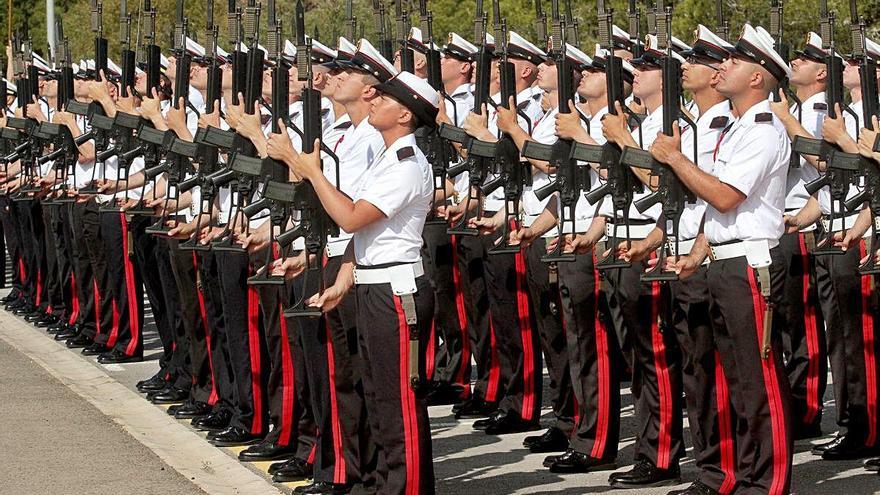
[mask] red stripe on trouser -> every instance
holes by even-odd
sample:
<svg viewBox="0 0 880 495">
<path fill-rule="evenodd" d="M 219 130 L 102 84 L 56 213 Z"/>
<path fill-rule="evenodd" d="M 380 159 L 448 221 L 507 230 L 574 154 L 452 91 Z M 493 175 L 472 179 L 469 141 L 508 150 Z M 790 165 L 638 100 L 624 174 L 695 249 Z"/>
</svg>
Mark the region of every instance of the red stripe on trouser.
<svg viewBox="0 0 880 495">
<path fill-rule="evenodd" d="M 865 441 L 865 445 L 870 447 L 875 445 L 877 441 L 877 388 L 876 363 L 874 349 L 875 342 L 874 337 L 874 316 L 870 310 L 872 294 L 872 276 L 861 276 L 861 299 L 862 309 L 861 313 L 864 356 L 866 371 L 868 434 Z M 867 254 L 865 241 L 863 239 L 860 243 L 860 258 L 864 258 Z"/>
<path fill-rule="evenodd" d="M 469 395 L 470 391 L 470 377 L 466 377 L 465 373 L 471 360 L 470 341 L 468 334 L 467 315 L 463 291 L 461 284 L 461 276 L 458 265 L 457 240 L 457 236 L 453 235 L 451 237 L 452 249 L 452 258 L 453 280 L 455 291 L 455 299 L 459 325 L 462 338 L 461 363 L 459 370 L 457 370 L 455 377 L 456 383 L 464 384 L 464 390 L 463 395 Z"/>
<path fill-rule="evenodd" d="M 77 291 L 77 285 L 75 275 L 71 272 L 71 282 L 72 308 L 70 316 L 68 320 L 68 325 L 74 325 L 77 320 L 79 316 L 80 306 L 79 299 Z"/>
<path fill-rule="evenodd" d="M 426 352 L 426 359 L 425 368 L 426 380 L 431 381 L 433 378 L 435 367 L 436 343 L 436 321 L 432 320 L 430 336 Z"/>
<path fill-rule="evenodd" d="M 25 264 L 22 258 L 20 256 L 18 260 L 19 268 L 19 272 L 22 284 L 23 283 L 24 284 L 26 280 L 26 271 Z"/>
<path fill-rule="evenodd" d="M 659 328 L 659 310 L 658 305 L 660 297 L 660 282 L 652 282 L 651 287 L 651 325 L 652 343 L 659 396 L 659 411 L 660 412 L 658 438 L 657 467 L 663 469 L 668 468 L 671 460 L 671 433 L 673 412 L 671 384 L 665 355 L 666 351 L 665 342 Z"/>
<path fill-rule="evenodd" d="M 732 492 L 736 484 L 735 471 L 735 457 L 729 394 L 726 378 L 721 363 L 720 354 L 716 350 L 715 355 L 715 369 L 716 403 L 719 432 L 720 462 L 720 467 L 726 478 L 718 490 L 722 495 L 726 495 Z"/>
<path fill-rule="evenodd" d="M 768 400 L 772 432 L 773 478 L 769 493 L 773 495 L 782 493 L 786 483 L 788 458 L 784 411 L 779 386 L 775 369 L 775 355 L 772 349 L 767 359 L 761 359 L 762 372 Z M 765 301 L 757 286 L 756 275 L 755 271 L 749 266 L 748 277 L 751 291 L 758 345 L 760 346 L 763 338 Z"/>
<path fill-rule="evenodd" d="M 98 287 L 97 280 L 93 279 L 93 288 L 95 312 L 96 326 L 96 336 L 101 334 L 101 299 L 100 292 Z"/>
<path fill-rule="evenodd" d="M 332 439 L 334 450 L 334 483 L 346 483 L 346 464 L 342 442 L 342 431 L 339 417 L 339 405 L 337 397 L 336 388 L 335 356 L 334 352 L 331 332 L 329 322 L 324 318 L 325 329 L 327 344 L 327 351 L 331 415 Z"/>
<path fill-rule="evenodd" d="M 256 289 L 248 286 L 247 293 L 247 304 L 249 352 L 251 365 L 251 371 L 252 375 L 251 380 L 253 399 L 253 417 L 251 429 L 251 434 L 259 434 L 263 432 L 262 415 L 262 400 L 261 377 L 259 321 L 259 295 Z"/>
<path fill-rule="evenodd" d="M 523 379 L 524 383 L 522 411 L 522 420 L 529 421 L 534 420 L 535 400 L 535 369 L 532 333 L 528 295 L 526 287 L 526 277 L 525 254 L 521 251 L 515 255 L 516 279 L 516 292 L 519 324 L 523 353 Z"/>
<path fill-rule="evenodd" d="M 821 399 L 818 395 L 820 362 L 821 357 L 819 353 L 818 332 L 816 309 L 810 298 L 810 267 L 809 254 L 807 250 L 804 232 L 798 235 L 801 261 L 803 290 L 802 297 L 804 308 L 804 325 L 808 356 L 808 373 L 806 381 L 806 408 L 803 423 L 808 425 L 813 423 L 818 415 Z"/>
<path fill-rule="evenodd" d="M 112 327 L 111 332 L 108 338 L 107 346 L 111 348 L 115 346 L 118 336 L 119 328 L 119 313 L 116 299 L 114 298 L 112 301 Z"/>
<path fill-rule="evenodd" d="M 41 302 L 42 282 L 41 271 L 38 267 L 37 272 L 37 279 L 36 294 L 35 305 L 40 306 Z"/>
<path fill-rule="evenodd" d="M 214 406 L 219 399 L 214 374 L 213 359 L 211 347 L 211 343 L 210 330 L 207 318 L 206 304 L 202 290 L 197 284 L 196 291 L 199 304 L 199 308 L 205 334 L 205 340 L 209 366 L 211 382 L 211 392 L 208 399 L 208 404 Z M 193 251 L 193 263 L 194 267 L 198 272 L 198 260 L 195 251 Z"/>
<path fill-rule="evenodd" d="M 295 380 L 293 360 L 291 353 L 289 342 L 289 337 L 287 324 L 283 314 L 284 310 L 283 306 L 279 303 L 279 313 L 281 336 L 282 380 L 282 399 L 283 403 L 282 408 L 281 429 L 278 442 L 279 445 L 289 445 L 293 427 L 293 410 L 295 406 Z"/>
<path fill-rule="evenodd" d="M 128 224 L 125 217 L 125 213 L 121 213 L 120 218 L 122 230 L 123 257 L 128 310 L 131 337 L 126 349 L 125 354 L 129 356 L 133 355 L 137 348 L 140 339 L 139 316 L 137 294 L 135 283 L 134 267 L 128 255 L 129 250 L 128 239 Z"/>
<path fill-rule="evenodd" d="M 490 314 L 489 319 L 490 345 L 490 366 L 485 401 L 490 403 L 498 400 L 497 396 L 500 388 L 500 362 L 497 349 L 497 343 L 495 335 L 494 325 Z"/>
<path fill-rule="evenodd" d="M 407 476 L 406 491 L 407 495 L 417 495 L 419 488 L 419 440 L 414 393 L 410 386 L 408 373 L 409 353 L 409 329 L 399 296 L 394 296 L 395 309 L 398 317 L 399 375 L 402 416 L 404 429 L 406 468 Z"/>
<path fill-rule="evenodd" d="M 610 407 L 610 379 L 611 373 L 609 357 L 609 348 L 605 326 L 599 315 L 599 307 L 601 284 L 599 273 L 595 268 L 597 261 L 595 253 L 593 255 L 594 300 L 596 304 L 594 326 L 597 357 L 597 368 L 598 374 L 597 381 L 598 395 L 597 422 L 596 433 L 591 456 L 595 458 L 604 458 L 611 412 Z"/>
</svg>

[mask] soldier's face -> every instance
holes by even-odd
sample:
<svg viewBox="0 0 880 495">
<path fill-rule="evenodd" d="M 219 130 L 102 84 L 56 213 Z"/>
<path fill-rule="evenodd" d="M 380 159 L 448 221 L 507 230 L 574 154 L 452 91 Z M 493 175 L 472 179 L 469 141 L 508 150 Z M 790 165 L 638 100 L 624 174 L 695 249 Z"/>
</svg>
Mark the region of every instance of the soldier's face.
<svg viewBox="0 0 880 495">
<path fill-rule="evenodd" d="M 363 74 L 350 70 L 346 70 L 339 73 L 336 77 L 337 80 L 335 94 L 336 99 L 341 103 L 348 103 L 359 100 L 364 90 Z"/>
<path fill-rule="evenodd" d="M 657 69 L 649 70 L 639 68 L 634 72 L 633 93 L 634 96 L 640 98 L 647 98 L 658 94 L 662 88 L 662 71 Z"/>
<path fill-rule="evenodd" d="M 819 74 L 825 70 L 825 65 L 805 58 L 798 58 L 791 61 L 792 75 L 789 82 L 796 86 L 805 86 L 816 82 Z"/>
<path fill-rule="evenodd" d="M 719 77 L 719 81 L 715 88 L 723 95 L 730 97 L 744 90 L 750 86 L 753 76 L 756 72 L 758 65 L 736 57 L 730 57 L 720 66 Z"/>
<path fill-rule="evenodd" d="M 850 61 L 845 64 L 843 75 L 843 82 L 844 86 L 848 89 L 852 89 L 860 87 L 860 75 L 858 69 L 858 63 Z"/>
<path fill-rule="evenodd" d="M 465 63 L 453 58 L 443 55 L 440 63 L 441 73 L 441 81 L 446 84 L 457 79 L 461 75 L 462 67 Z"/>
<path fill-rule="evenodd" d="M 175 81 L 176 75 L 176 58 L 173 56 L 168 57 L 169 62 L 167 68 L 165 72 L 166 76 L 170 79 L 172 83 Z"/>
<path fill-rule="evenodd" d="M 557 66 L 551 62 L 544 62 L 538 66 L 537 85 L 545 91 L 551 91 L 556 90 L 558 85 L 557 76 Z"/>
<path fill-rule="evenodd" d="M 207 88 L 207 73 L 208 71 L 206 66 L 199 64 L 194 63 L 191 65 L 190 78 L 190 84 L 198 90 L 203 91 Z"/>
<path fill-rule="evenodd" d="M 579 85 L 578 83 L 577 91 L 580 97 L 586 99 L 599 98 L 604 92 L 606 81 L 604 72 L 596 70 L 584 70 L 581 72 L 582 76 Z"/>
<path fill-rule="evenodd" d="M 408 111 L 405 107 L 392 97 L 382 94 L 380 94 L 370 101 L 370 109 L 368 122 L 380 132 L 395 127 L 405 116 Z"/>
<path fill-rule="evenodd" d="M 232 63 L 227 63 L 222 66 L 222 81 L 221 86 L 223 90 L 230 90 L 232 87 Z"/>
<path fill-rule="evenodd" d="M 57 96 L 57 90 L 58 84 L 57 80 L 47 80 L 41 87 L 40 93 L 42 97 L 51 98 Z"/>
<path fill-rule="evenodd" d="M 80 79 L 74 79 L 74 97 L 79 100 L 86 100 L 88 95 L 88 82 Z"/>
<path fill-rule="evenodd" d="M 695 91 L 703 89 L 711 85 L 714 78 L 718 71 L 709 62 L 697 63 L 697 61 L 689 58 L 682 66 L 682 88 L 689 91 Z"/>
</svg>

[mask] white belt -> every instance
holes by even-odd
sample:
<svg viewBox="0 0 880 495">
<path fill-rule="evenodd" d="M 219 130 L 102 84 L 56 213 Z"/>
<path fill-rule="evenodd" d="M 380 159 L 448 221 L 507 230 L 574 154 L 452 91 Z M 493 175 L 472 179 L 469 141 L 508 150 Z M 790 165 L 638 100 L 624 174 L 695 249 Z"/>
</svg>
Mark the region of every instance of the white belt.
<svg viewBox="0 0 880 495">
<path fill-rule="evenodd" d="M 692 250 L 696 239 L 681 240 L 677 244 L 678 249 L 678 253 L 676 253 L 676 243 L 675 239 L 667 239 L 667 248 L 669 252 L 673 256 L 677 254 L 680 256 L 685 256 L 689 254 Z"/>
<path fill-rule="evenodd" d="M 337 239 L 328 241 L 326 247 L 325 252 L 328 258 L 331 258 L 343 255 L 345 252 L 349 242 L 350 238 L 344 239 Z"/>
<path fill-rule="evenodd" d="M 487 211 L 500 211 L 504 209 L 505 201 L 500 199 L 492 198 L 486 198 L 483 203 L 483 209 Z M 466 201 L 466 196 L 464 198 Z"/>
<path fill-rule="evenodd" d="M 825 232 L 838 232 L 848 230 L 854 226 L 859 213 L 853 213 L 842 218 L 836 217 L 832 223 L 829 216 L 824 216 L 821 220 L 823 228 Z M 843 225 L 842 228 L 837 228 L 841 226 L 841 221 Z"/>
<path fill-rule="evenodd" d="M 576 233 L 586 233 L 592 222 L 592 218 L 588 218 L 586 219 L 575 219 L 575 227 Z M 540 215 L 523 215 L 522 220 L 523 227 L 530 227 L 538 217 Z M 559 236 L 558 228 L 552 228 L 542 235 L 543 238 L 554 238 Z M 572 234 L 571 229 L 572 231 L 571 223 L 567 220 L 563 225 L 563 234 Z"/>
<path fill-rule="evenodd" d="M 746 257 L 760 255 L 755 249 L 756 245 L 766 242 L 766 248 L 767 252 L 778 245 L 778 240 L 776 241 L 736 241 L 731 243 L 718 245 L 710 245 L 711 259 L 717 261 L 742 257 Z"/>
<path fill-rule="evenodd" d="M 816 223 L 812 223 L 800 229 L 799 228 L 799 232 L 810 232 L 814 231 L 818 228 Z"/>
<path fill-rule="evenodd" d="M 628 233 L 630 239 L 645 239 L 656 226 L 655 224 L 633 225 L 629 225 L 629 232 L 628 232 L 625 224 L 618 224 L 606 223 L 605 229 L 607 238 L 611 238 L 614 237 L 619 239 L 626 238 Z"/>
<path fill-rule="evenodd" d="M 415 279 L 424 275 L 424 268 L 421 260 L 416 262 L 401 264 L 388 267 L 380 268 L 357 267 L 354 271 L 354 276 L 355 284 L 360 285 L 385 284 L 391 284 L 395 294 L 415 293 Z"/>
</svg>

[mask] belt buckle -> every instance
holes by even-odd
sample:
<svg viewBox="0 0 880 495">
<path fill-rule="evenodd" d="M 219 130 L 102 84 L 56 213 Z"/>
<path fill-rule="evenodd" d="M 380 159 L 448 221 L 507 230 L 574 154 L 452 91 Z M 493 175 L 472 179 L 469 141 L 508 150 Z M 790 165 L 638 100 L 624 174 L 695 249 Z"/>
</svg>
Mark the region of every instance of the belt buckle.
<svg viewBox="0 0 880 495">
<path fill-rule="evenodd" d="M 717 256 L 715 251 L 715 247 L 710 245 L 709 254 L 709 259 L 713 262 L 717 261 Z"/>
</svg>

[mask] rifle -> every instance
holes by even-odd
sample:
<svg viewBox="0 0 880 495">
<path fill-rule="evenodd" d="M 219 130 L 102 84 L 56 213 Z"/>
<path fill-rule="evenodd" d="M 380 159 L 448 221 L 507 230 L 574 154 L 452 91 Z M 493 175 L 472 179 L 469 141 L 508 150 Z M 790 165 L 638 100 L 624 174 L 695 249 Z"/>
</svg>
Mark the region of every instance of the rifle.
<svg viewBox="0 0 880 495">
<path fill-rule="evenodd" d="M 573 14 L 572 5 L 571 0 L 565 0 L 566 16 L 566 25 L 567 33 L 566 42 L 578 48 L 580 47 L 579 22 L 577 18 Z"/>
<path fill-rule="evenodd" d="M 872 219 L 871 226 L 871 233 L 867 248 L 869 255 L 867 261 L 859 267 L 859 272 L 863 275 L 875 275 L 880 273 L 880 265 L 876 261 L 875 254 L 880 244 L 880 170 L 876 162 L 860 156 L 858 176 L 864 177 L 865 188 L 857 195 L 845 202 L 844 207 L 850 212 L 858 210 L 867 202 Z M 866 39 L 866 23 L 864 17 L 859 16 L 855 0 L 850 0 L 850 7 L 852 22 L 851 32 L 853 47 L 853 57 L 859 61 L 859 70 L 862 95 L 862 104 L 864 119 L 864 127 L 873 131 L 873 117 L 880 116 L 880 109 L 878 104 L 877 69 L 876 62 L 867 54 Z"/>
<path fill-rule="evenodd" d="M 198 172 L 194 178 L 180 183 L 179 188 L 181 192 L 185 192 L 196 186 L 200 187 L 201 199 L 196 224 L 195 234 L 188 240 L 179 244 L 180 250 L 210 251 L 210 245 L 203 244 L 198 241 L 199 233 L 202 226 L 202 215 L 206 214 L 210 219 L 213 209 L 213 204 L 216 193 L 213 183 L 209 178 L 218 168 L 219 153 L 217 148 L 205 142 L 207 128 L 199 128 L 193 141 L 200 144 L 199 155 L 196 160 L 198 164 Z M 214 0 L 207 0 L 206 17 L 205 45 L 208 58 L 206 100 L 206 112 L 210 114 L 215 110 L 215 103 L 222 95 L 222 70 L 217 59 L 217 50 L 218 28 L 214 21 Z"/>
<path fill-rule="evenodd" d="M 264 174 L 261 190 L 263 196 L 241 210 L 248 219 L 268 207 L 270 212 L 269 247 L 266 251 L 263 270 L 248 278 L 247 283 L 251 285 L 285 285 L 284 277 L 272 275 L 271 265 L 274 260 L 275 236 L 274 232 L 277 227 L 282 233 L 289 216 L 288 206 L 294 193 L 294 187 L 286 180 L 287 172 L 287 165 L 270 158 L 265 158 L 262 166 Z M 284 45 L 282 23 L 276 16 L 274 0 L 268 0 L 267 11 L 267 46 L 268 56 L 274 63 L 271 73 L 272 81 L 272 93 L 271 97 L 272 119 L 271 124 L 273 133 L 279 133 L 283 130 L 278 123 L 279 119 L 286 119 L 289 87 L 288 65 L 283 56 Z M 298 57 L 308 57 L 308 52 L 298 52 Z M 284 259 L 283 249 L 280 257 Z"/>
<path fill-rule="evenodd" d="M 374 18 L 376 26 L 378 46 L 377 47 L 382 56 L 389 60 L 393 60 L 393 53 L 391 40 L 389 39 L 387 34 L 388 28 L 385 11 L 385 7 L 381 0 L 373 0 L 373 4 Z"/>
<path fill-rule="evenodd" d="M 777 52 L 787 64 L 790 62 L 790 45 L 784 41 L 783 0 L 771 0 L 770 17 L 770 34 L 775 39 L 774 48 Z M 798 110 L 800 120 L 801 102 L 794 91 L 791 91 L 787 78 L 779 81 L 778 89 L 773 93 L 774 101 L 780 101 L 779 89 L 785 92 L 786 96 L 793 101 Z M 794 161 L 799 165 L 799 160 Z"/>
<path fill-rule="evenodd" d="M 729 22 L 724 16 L 723 4 L 724 0 L 716 0 L 716 17 L 717 21 L 715 33 L 723 40 L 728 42 L 730 33 Z"/>
<path fill-rule="evenodd" d="M 163 213 L 156 222 L 145 230 L 148 234 L 165 235 L 174 227 L 167 225 L 170 216 L 168 212 L 169 207 L 177 208 L 180 192 L 178 185 L 186 173 L 192 153 L 188 144 L 192 145 L 175 137 L 167 149 L 166 162 L 171 162 L 167 169 L 166 180 L 167 185 Z M 188 20 L 184 14 L 184 0 L 177 0 L 173 42 L 173 51 L 175 58 L 175 78 L 171 105 L 176 109 L 185 111 L 189 98 L 189 79 L 192 57 L 186 49 L 186 42 L 188 35 Z M 165 133 L 163 140 L 169 139 Z M 173 130 L 169 134 L 174 135 Z"/>
<path fill-rule="evenodd" d="M 607 176 L 605 184 L 587 193 L 586 198 L 590 204 L 595 204 L 607 195 L 611 196 L 613 222 L 615 226 L 618 219 L 618 212 L 623 212 L 623 220 L 628 241 L 630 226 L 628 212 L 634 193 L 642 190 L 641 184 L 629 168 L 620 162 L 621 150 L 617 144 L 607 142 L 601 146 L 592 146 L 576 142 L 572 149 L 572 156 L 580 160 L 599 163 L 601 168 L 606 170 Z M 618 102 L 626 113 L 627 109 L 624 99 L 622 60 L 614 54 L 613 37 L 613 8 L 606 8 L 604 0 L 598 0 L 599 40 L 600 46 L 606 50 L 607 56 L 605 66 L 608 107 L 608 112 L 614 116 L 617 111 L 614 105 Z M 614 252 L 618 240 L 617 227 L 613 227 L 608 246 L 612 248 L 611 253 L 596 264 L 597 269 L 602 270 L 630 267 L 630 263 L 616 258 Z"/>
<path fill-rule="evenodd" d="M 324 291 L 323 269 L 321 260 L 326 247 L 328 236 L 339 236 L 340 230 L 324 209 L 311 183 L 307 179 L 292 185 L 293 189 L 293 203 L 292 207 L 300 212 L 300 222 L 298 226 L 278 236 L 279 245 L 285 247 L 301 236 L 304 240 L 306 267 L 303 277 L 303 293 L 295 304 L 284 311 L 284 316 L 303 317 L 320 317 L 322 313 L 319 309 L 305 305 L 306 295 L 312 286 L 308 282 L 311 276 L 317 277 L 317 293 Z M 305 38 L 304 8 L 301 0 L 297 0 L 296 11 L 296 30 L 297 52 L 302 55 L 297 57 L 299 78 L 305 83 L 301 97 L 303 104 L 303 122 L 302 137 L 304 153 L 315 153 L 315 140 L 320 138 L 322 133 L 321 112 L 321 93 L 313 87 L 311 59 L 311 41 Z M 339 164 L 337 159 L 336 164 L 336 176 L 338 181 L 339 173 Z"/>
<path fill-rule="evenodd" d="M 547 16 L 542 7 L 542 0 L 535 0 L 535 30 L 538 43 L 546 44 L 548 38 L 547 29 Z"/>
<path fill-rule="evenodd" d="M 22 131 L 25 137 L 24 142 L 16 148 L 22 167 L 22 176 L 27 180 L 27 185 L 21 187 L 19 194 L 12 199 L 22 201 L 33 199 L 28 194 L 40 191 L 40 187 L 32 185 L 38 174 L 37 159 L 43 148 L 43 138 L 47 137 L 39 132 L 39 127 L 35 120 L 27 117 L 27 105 L 32 104 L 34 98 L 39 98 L 39 76 L 38 69 L 33 63 L 32 43 L 25 26 L 21 46 L 20 68 L 22 72 L 19 86 L 19 104 L 22 109 L 22 118 L 7 118 L 7 124 Z"/>
<path fill-rule="evenodd" d="M 414 73 L 415 62 L 414 61 L 414 54 L 407 41 L 411 26 L 407 12 L 402 0 L 395 0 L 395 11 L 397 27 L 396 32 L 397 42 L 400 52 L 400 70 Z"/>
<path fill-rule="evenodd" d="M 855 180 L 854 172 L 858 170 L 858 160 L 851 154 L 844 153 L 837 147 L 824 140 L 807 138 L 796 136 L 792 143 L 792 151 L 801 155 L 814 156 L 826 164 L 826 172 L 813 181 L 805 184 L 805 190 L 812 196 L 825 186 L 829 186 L 831 198 L 830 215 L 830 225 L 844 217 L 845 201 L 849 185 Z M 820 34 L 825 54 L 826 75 L 826 100 L 828 107 L 828 117 L 837 118 L 836 107 L 838 106 L 855 119 L 858 129 L 859 119 L 856 113 L 845 104 L 843 77 L 843 60 L 836 55 L 834 35 L 836 18 L 835 12 L 828 10 L 827 0 L 820 0 Z M 833 246 L 833 233 L 829 230 L 821 247 L 817 247 L 813 254 L 820 255 L 839 255 L 844 253 L 843 249 Z"/>
<path fill-rule="evenodd" d="M 453 234 L 474 236 L 479 234 L 478 230 L 468 226 L 470 207 L 473 201 L 477 201 L 476 213 L 475 218 L 480 219 L 482 215 L 482 206 L 476 194 L 485 179 L 486 167 L 486 158 L 469 154 L 467 158 L 460 163 L 450 166 L 447 171 L 448 176 L 453 179 L 467 171 L 469 175 L 469 188 L 462 219 L 456 224 L 447 229 L 447 234 Z M 476 80 L 473 112 L 478 113 L 482 112 L 482 107 L 490 103 L 490 77 L 492 58 L 486 36 L 487 14 L 483 9 L 483 0 L 477 0 L 474 22 L 475 41 L 480 41 L 480 47 L 476 57 Z M 450 142 L 458 143 L 469 149 L 472 138 L 466 134 L 463 129 L 453 126 L 442 124 L 439 130 L 440 136 Z"/>
<path fill-rule="evenodd" d="M 534 191 L 537 198 L 542 201 L 554 193 L 558 194 L 559 207 L 557 225 L 558 234 L 561 239 L 566 233 L 566 226 L 569 226 L 573 235 L 577 233 L 575 213 L 575 206 L 581 190 L 587 190 L 591 187 L 587 168 L 578 166 L 577 161 L 571 156 L 573 141 L 569 139 L 559 139 L 552 145 L 545 145 L 532 141 L 527 142 L 522 154 L 529 158 L 548 161 L 555 172 L 555 181 Z M 570 113 L 569 103 L 573 101 L 574 90 L 573 69 L 567 58 L 566 49 L 567 30 L 566 25 L 567 17 L 560 15 L 558 0 L 552 0 L 552 34 L 550 38 L 550 54 L 557 68 L 558 111 L 561 115 Z M 575 253 L 563 253 L 564 242 L 560 241 L 552 252 L 541 257 L 544 262 L 570 262 L 576 259 Z"/>
<path fill-rule="evenodd" d="M 651 194 L 635 202 L 635 207 L 640 213 L 646 211 L 656 204 L 661 203 L 666 224 L 662 230 L 663 234 L 662 244 L 658 254 L 658 264 L 640 277 L 643 282 L 672 281 L 679 279 L 676 273 L 665 271 L 665 262 L 669 250 L 677 261 L 680 252 L 679 245 L 679 223 L 686 204 L 695 202 L 696 198 L 667 166 L 654 160 L 650 153 L 644 150 L 626 147 L 620 161 L 628 166 L 650 169 L 653 175 L 658 177 L 658 189 Z M 672 7 L 664 6 L 665 0 L 658 0 L 656 10 L 658 50 L 667 51 L 662 63 L 663 90 L 662 95 L 662 132 L 670 137 L 673 133 L 673 125 L 680 120 L 684 120 L 694 131 L 693 155 L 695 162 L 698 155 L 697 124 L 686 112 L 682 111 L 683 91 L 681 84 L 681 63 L 674 55 L 671 30 Z M 670 249 L 667 231 L 671 228 L 675 248 Z"/>
<path fill-rule="evenodd" d="M 632 51 L 634 59 L 642 56 L 643 52 L 641 21 L 641 10 L 636 0 L 629 0 L 627 15 L 629 22 L 629 32 L 633 46 Z"/>
<path fill-rule="evenodd" d="M 353 0 L 346 0 L 345 9 L 345 23 L 347 27 L 347 38 L 350 40 L 354 40 L 358 39 L 357 34 L 357 19 L 354 14 L 353 9 Z"/>
<path fill-rule="evenodd" d="M 424 126 L 416 130 L 417 143 L 424 152 L 432 168 L 435 194 L 435 198 L 440 194 L 443 198 L 443 204 L 447 204 L 446 171 L 454 150 L 450 150 L 450 144 L 441 137 L 438 129 L 432 126 Z M 441 55 L 433 41 L 432 13 L 428 9 L 427 0 L 420 0 L 419 2 L 422 42 L 427 48 L 426 54 L 428 83 L 446 99 L 454 102 L 445 92 L 441 77 L 440 61 Z M 427 224 L 446 224 L 445 220 L 432 214 L 426 221 Z"/>
</svg>

